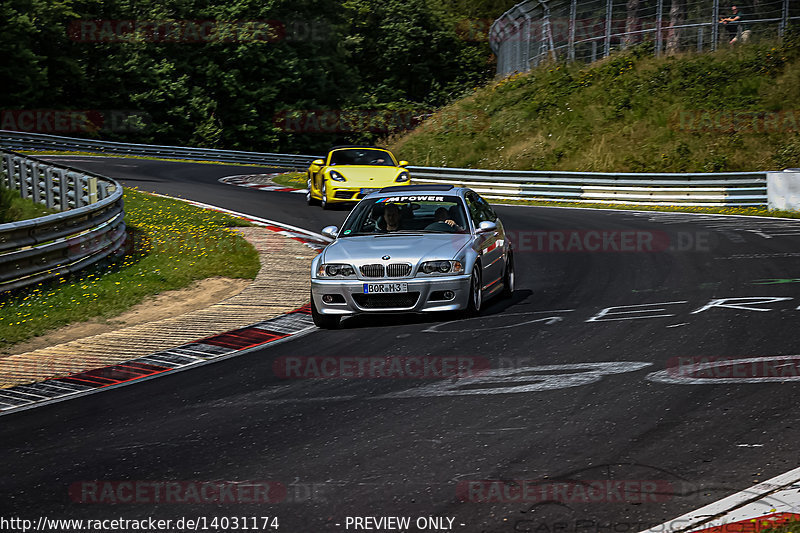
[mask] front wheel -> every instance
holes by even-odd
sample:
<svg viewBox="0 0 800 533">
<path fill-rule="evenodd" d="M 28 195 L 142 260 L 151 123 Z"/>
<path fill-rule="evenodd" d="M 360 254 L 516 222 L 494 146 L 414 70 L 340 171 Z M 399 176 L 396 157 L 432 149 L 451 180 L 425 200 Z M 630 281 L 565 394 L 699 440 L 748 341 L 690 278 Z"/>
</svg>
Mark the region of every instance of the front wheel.
<svg viewBox="0 0 800 533">
<path fill-rule="evenodd" d="M 325 210 L 330 209 L 330 204 L 328 203 L 327 194 L 327 186 L 325 181 L 323 181 L 322 186 L 321 195 L 321 199 L 320 203 L 321 207 Z"/>
<path fill-rule="evenodd" d="M 336 315 L 328 315 L 320 314 L 317 309 L 312 295 L 311 302 L 312 319 L 316 327 L 323 329 L 337 329 L 340 321 L 340 317 Z"/>
<path fill-rule="evenodd" d="M 311 190 L 312 184 L 311 179 L 307 179 L 307 188 L 306 199 L 307 205 L 311 206 L 316 204 L 317 200 L 312 197 Z"/>
<path fill-rule="evenodd" d="M 468 305 L 464 313 L 467 316 L 475 316 L 480 312 L 482 305 L 481 274 L 481 270 L 478 264 L 475 264 L 472 271 L 472 274 L 470 278 L 470 291 Z"/>
<path fill-rule="evenodd" d="M 509 298 L 513 296 L 515 284 L 515 276 L 513 255 L 510 251 L 507 256 L 505 271 L 503 281 L 504 285 L 502 293 L 502 297 Z"/>
</svg>

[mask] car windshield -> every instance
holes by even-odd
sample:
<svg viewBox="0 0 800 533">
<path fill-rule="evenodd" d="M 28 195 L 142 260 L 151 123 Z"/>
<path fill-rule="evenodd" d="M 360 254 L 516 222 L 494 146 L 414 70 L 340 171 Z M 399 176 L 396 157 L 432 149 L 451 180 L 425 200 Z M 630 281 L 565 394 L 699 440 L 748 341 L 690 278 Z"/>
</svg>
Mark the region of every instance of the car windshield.
<svg viewBox="0 0 800 533">
<path fill-rule="evenodd" d="M 332 153 L 330 159 L 330 166 L 354 165 L 397 166 L 390 153 L 382 150 L 370 149 L 348 149 L 346 150 L 337 150 Z"/>
<path fill-rule="evenodd" d="M 403 195 L 394 197 L 386 197 L 362 200 L 352 211 L 339 234 L 342 237 L 361 235 L 397 233 L 469 233 L 469 227 L 462 201 L 458 196 L 432 195 Z"/>
</svg>

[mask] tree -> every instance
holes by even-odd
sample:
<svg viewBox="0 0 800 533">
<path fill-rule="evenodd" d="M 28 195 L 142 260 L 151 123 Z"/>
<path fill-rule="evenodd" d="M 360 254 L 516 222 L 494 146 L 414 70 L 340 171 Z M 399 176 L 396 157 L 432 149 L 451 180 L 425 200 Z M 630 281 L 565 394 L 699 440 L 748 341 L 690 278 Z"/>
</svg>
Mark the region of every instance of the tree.
<svg viewBox="0 0 800 533">
<path fill-rule="evenodd" d="M 626 34 L 623 39 L 623 48 L 626 48 L 634 44 L 640 40 L 639 34 L 632 34 L 630 33 L 641 29 L 641 22 L 639 16 L 639 8 L 640 0 L 627 0 L 627 12 L 625 30 Z"/>
<path fill-rule="evenodd" d="M 680 49 L 680 41 L 683 32 L 683 28 L 679 28 L 685 23 L 686 17 L 686 0 L 672 0 L 670 10 L 670 24 L 668 28 L 666 47 L 666 51 L 667 55 L 677 53 Z"/>
</svg>

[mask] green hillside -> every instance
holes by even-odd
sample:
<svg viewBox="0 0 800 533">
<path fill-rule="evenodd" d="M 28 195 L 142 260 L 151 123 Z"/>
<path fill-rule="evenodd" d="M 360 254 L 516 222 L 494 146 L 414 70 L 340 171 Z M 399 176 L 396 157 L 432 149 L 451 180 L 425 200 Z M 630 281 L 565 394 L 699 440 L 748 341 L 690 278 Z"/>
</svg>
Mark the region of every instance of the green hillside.
<svg viewBox="0 0 800 533">
<path fill-rule="evenodd" d="M 472 94 L 440 110 L 413 131 L 386 141 L 403 158 L 420 165 L 497 169 L 644 172 L 689 172 L 752 171 L 800 166 L 800 34 L 792 30 L 782 42 L 754 43 L 709 54 L 687 54 L 655 59 L 645 45 L 592 64 L 551 64 L 475 88 Z"/>
</svg>

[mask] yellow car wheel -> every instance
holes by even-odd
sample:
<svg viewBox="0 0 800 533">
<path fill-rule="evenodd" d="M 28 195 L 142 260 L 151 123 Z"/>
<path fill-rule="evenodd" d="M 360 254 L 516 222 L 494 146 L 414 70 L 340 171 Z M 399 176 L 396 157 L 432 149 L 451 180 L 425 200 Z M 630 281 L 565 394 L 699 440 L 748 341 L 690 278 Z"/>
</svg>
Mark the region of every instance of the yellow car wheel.
<svg viewBox="0 0 800 533">
<path fill-rule="evenodd" d="M 317 204 L 317 200 L 312 196 L 311 188 L 312 190 L 312 183 L 310 179 L 308 179 L 307 182 L 307 190 L 306 197 L 307 205 L 311 206 Z"/>
<path fill-rule="evenodd" d="M 330 208 L 330 204 L 328 203 L 327 190 L 327 184 L 325 180 L 323 180 L 321 194 L 321 199 L 320 204 L 322 208 L 326 210 Z"/>
</svg>

